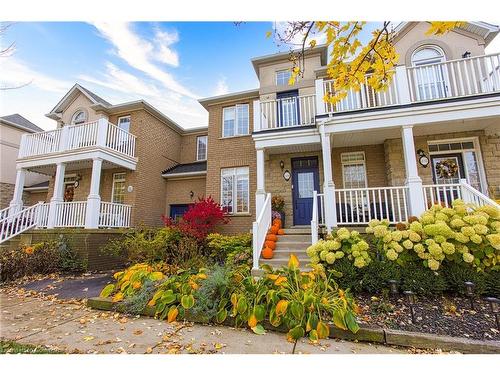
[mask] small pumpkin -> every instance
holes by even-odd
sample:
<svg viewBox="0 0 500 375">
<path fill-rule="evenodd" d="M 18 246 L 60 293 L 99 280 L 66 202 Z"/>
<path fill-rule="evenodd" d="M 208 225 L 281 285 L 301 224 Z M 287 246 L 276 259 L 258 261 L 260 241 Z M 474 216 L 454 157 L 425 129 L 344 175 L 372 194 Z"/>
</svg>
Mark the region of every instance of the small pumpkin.
<svg viewBox="0 0 500 375">
<path fill-rule="evenodd" d="M 284 229 L 279 229 L 278 231 L 278 235 L 284 235 L 285 233 Z"/>
<path fill-rule="evenodd" d="M 278 239 L 277 235 L 273 234 L 269 234 L 266 236 L 266 240 L 268 241 L 272 241 L 276 242 Z M 278 232 L 279 234 L 279 231 Z"/>
<path fill-rule="evenodd" d="M 265 247 L 262 251 L 262 257 L 265 259 L 272 259 L 273 257 L 273 250 L 271 248 L 267 247 Z"/>
<path fill-rule="evenodd" d="M 280 229 L 282 228 L 282 220 L 277 218 L 273 220 L 273 226 L 277 226 L 279 230 Z"/>
<path fill-rule="evenodd" d="M 276 246 L 276 243 L 273 241 L 265 241 L 265 247 L 268 247 L 272 249 L 273 250 L 275 250 Z"/>
<path fill-rule="evenodd" d="M 273 225 L 271 228 L 271 234 L 272 234 L 276 235 L 278 232 L 279 228 Z"/>
</svg>

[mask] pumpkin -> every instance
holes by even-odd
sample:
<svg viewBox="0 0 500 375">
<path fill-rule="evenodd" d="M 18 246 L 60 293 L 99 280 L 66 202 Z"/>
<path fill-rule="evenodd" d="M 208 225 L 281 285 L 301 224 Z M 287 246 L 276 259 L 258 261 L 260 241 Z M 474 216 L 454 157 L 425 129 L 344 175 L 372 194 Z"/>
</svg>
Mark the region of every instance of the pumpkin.
<svg viewBox="0 0 500 375">
<path fill-rule="evenodd" d="M 265 247 L 262 251 L 262 257 L 265 259 L 272 259 L 273 257 L 273 250 L 271 248 L 267 247 Z"/>
<path fill-rule="evenodd" d="M 273 226 L 277 226 L 279 230 L 282 226 L 282 220 L 277 218 L 273 220 Z"/>
<path fill-rule="evenodd" d="M 266 236 L 266 240 L 268 241 L 272 241 L 276 242 L 278 239 L 277 235 L 273 234 L 269 234 Z"/>
<path fill-rule="evenodd" d="M 276 235 L 278 232 L 279 228 L 273 225 L 271 228 L 271 234 L 272 234 Z"/>
<path fill-rule="evenodd" d="M 278 231 L 278 235 L 284 235 L 285 233 L 284 229 L 279 229 Z"/>
<path fill-rule="evenodd" d="M 272 249 L 273 251 L 276 247 L 276 243 L 273 241 L 265 241 L 265 247 L 268 247 Z"/>
</svg>

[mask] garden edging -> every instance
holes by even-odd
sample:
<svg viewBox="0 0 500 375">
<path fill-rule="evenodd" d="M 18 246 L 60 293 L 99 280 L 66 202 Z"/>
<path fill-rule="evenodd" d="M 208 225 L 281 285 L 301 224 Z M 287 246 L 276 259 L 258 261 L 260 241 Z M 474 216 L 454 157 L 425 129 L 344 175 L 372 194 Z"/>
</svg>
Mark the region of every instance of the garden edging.
<svg viewBox="0 0 500 375">
<path fill-rule="evenodd" d="M 463 338 L 397 330 L 386 329 L 374 327 L 361 326 L 358 332 L 354 334 L 349 331 L 344 331 L 330 324 L 330 338 L 342 339 L 352 341 L 361 341 L 382 344 L 425 349 L 440 349 L 450 351 L 457 351 L 462 353 L 481 354 L 500 354 L 500 342 L 475 340 Z M 124 312 L 123 304 L 112 302 L 111 298 L 96 297 L 87 300 L 87 306 L 100 310 Z M 208 321 L 196 316 L 188 316 L 186 320 L 196 323 L 208 323 Z M 145 316 L 154 317 L 156 311 L 151 307 L 146 307 L 142 313 Z M 264 324 L 264 329 L 281 332 L 287 331 L 278 327 L 274 327 L 268 324 Z M 229 318 L 221 325 L 234 326 L 234 322 Z"/>
</svg>

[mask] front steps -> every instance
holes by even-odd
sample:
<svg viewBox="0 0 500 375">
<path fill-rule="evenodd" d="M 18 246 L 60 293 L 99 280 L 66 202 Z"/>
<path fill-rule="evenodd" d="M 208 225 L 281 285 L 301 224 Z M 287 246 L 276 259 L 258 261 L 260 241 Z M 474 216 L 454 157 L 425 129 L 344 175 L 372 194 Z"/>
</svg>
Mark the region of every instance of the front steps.
<svg viewBox="0 0 500 375">
<path fill-rule="evenodd" d="M 278 235 L 278 240 L 276 243 L 276 248 L 273 253 L 274 253 L 273 259 L 265 259 L 261 257 L 260 264 L 268 264 L 274 268 L 278 268 L 282 266 L 287 265 L 290 255 L 293 254 L 297 257 L 300 263 L 300 268 L 305 270 L 310 268 L 306 266 L 309 262 L 309 258 L 306 253 L 306 249 L 311 245 L 311 232 L 310 227 L 293 227 L 284 229 L 285 233 L 284 235 Z"/>
</svg>

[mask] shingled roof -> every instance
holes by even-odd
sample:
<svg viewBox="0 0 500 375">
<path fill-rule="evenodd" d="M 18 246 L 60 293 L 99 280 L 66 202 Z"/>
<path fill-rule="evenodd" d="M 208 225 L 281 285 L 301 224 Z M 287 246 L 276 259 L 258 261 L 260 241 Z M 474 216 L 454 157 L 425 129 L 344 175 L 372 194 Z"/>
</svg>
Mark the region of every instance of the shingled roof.
<svg viewBox="0 0 500 375">
<path fill-rule="evenodd" d="M 0 119 L 7 123 L 10 125 L 27 130 L 33 132 L 41 132 L 44 130 L 39 127 L 19 114 L 14 114 L 0 117 Z"/>
<path fill-rule="evenodd" d="M 207 169 L 207 161 L 200 161 L 202 162 L 197 162 L 182 164 L 178 164 L 163 171 L 162 174 L 163 177 L 175 176 L 185 174 L 185 175 L 198 174 L 203 174 Z"/>
</svg>

